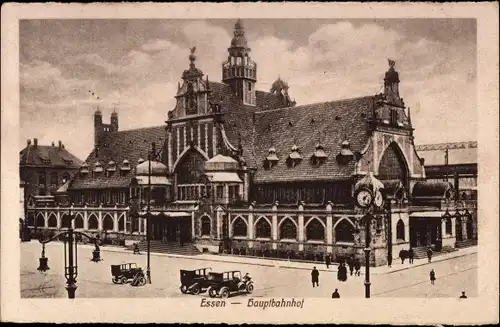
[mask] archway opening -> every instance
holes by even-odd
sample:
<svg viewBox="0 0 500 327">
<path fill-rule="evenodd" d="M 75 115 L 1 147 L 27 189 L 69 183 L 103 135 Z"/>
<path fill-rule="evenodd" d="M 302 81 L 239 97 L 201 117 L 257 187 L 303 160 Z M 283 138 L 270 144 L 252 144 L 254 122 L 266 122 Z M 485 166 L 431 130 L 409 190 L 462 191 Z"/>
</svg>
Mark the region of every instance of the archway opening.
<svg viewBox="0 0 500 327">
<path fill-rule="evenodd" d="M 285 220 L 281 223 L 280 228 L 280 239 L 296 239 L 297 237 L 297 229 L 295 223 L 289 218 L 285 218 Z"/>
<path fill-rule="evenodd" d="M 255 226 L 256 232 L 255 234 L 257 238 L 270 238 L 271 236 L 271 226 L 269 222 L 266 219 L 262 218 L 258 220 Z"/>
<path fill-rule="evenodd" d="M 335 234 L 336 242 L 354 242 L 354 226 L 349 222 L 345 219 L 343 219 L 336 225 L 335 230 Z"/>
</svg>

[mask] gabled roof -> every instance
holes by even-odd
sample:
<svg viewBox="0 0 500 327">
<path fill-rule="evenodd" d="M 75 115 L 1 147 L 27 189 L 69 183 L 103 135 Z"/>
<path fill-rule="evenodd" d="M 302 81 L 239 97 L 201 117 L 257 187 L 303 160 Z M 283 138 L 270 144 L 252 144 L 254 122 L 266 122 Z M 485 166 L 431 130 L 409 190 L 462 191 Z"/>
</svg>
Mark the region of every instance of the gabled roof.
<svg viewBox="0 0 500 327">
<path fill-rule="evenodd" d="M 337 163 L 336 156 L 340 151 L 342 142 L 347 139 L 353 152 L 362 150 L 369 140 L 368 125 L 372 110 L 372 96 L 363 97 L 270 110 L 257 112 L 255 119 L 254 155 L 258 170 L 255 175 L 254 180 L 259 183 L 272 182 L 282 182 L 306 180 L 328 180 L 345 179 L 350 177 L 354 168 L 354 161 L 344 165 Z M 328 157 L 322 165 L 313 165 L 308 161 L 314 153 L 319 139 Z M 286 160 L 289 155 L 293 144 L 297 145 L 303 158 L 302 162 L 292 167 L 288 166 Z M 271 169 L 264 169 L 264 161 L 271 146 L 276 148 L 279 160 Z"/>
<path fill-rule="evenodd" d="M 72 168 L 76 169 L 80 167 L 82 161 L 63 147 L 55 146 L 57 145 L 52 146 L 28 144 L 24 149 L 20 151 L 20 166 L 48 166 L 56 168 Z"/>
</svg>

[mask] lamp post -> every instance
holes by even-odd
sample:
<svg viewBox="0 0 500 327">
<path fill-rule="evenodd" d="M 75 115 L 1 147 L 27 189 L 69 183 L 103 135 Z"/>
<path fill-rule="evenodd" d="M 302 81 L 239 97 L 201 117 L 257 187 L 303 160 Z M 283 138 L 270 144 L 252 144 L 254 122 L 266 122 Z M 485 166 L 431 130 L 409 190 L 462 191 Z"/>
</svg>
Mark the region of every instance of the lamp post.
<svg viewBox="0 0 500 327">
<path fill-rule="evenodd" d="M 356 205 L 367 212 L 364 216 L 365 222 L 365 246 L 364 250 L 365 254 L 365 297 L 370 299 L 370 288 L 371 284 L 370 279 L 370 264 L 371 242 L 371 223 L 373 210 L 376 208 L 382 208 L 384 204 L 384 199 L 381 191 L 384 189 L 384 184 L 374 177 L 372 172 L 370 172 L 354 185 L 354 196 Z"/>
<path fill-rule="evenodd" d="M 78 241 L 75 235 L 82 236 L 94 241 L 95 247 L 91 261 L 96 262 L 101 261 L 99 247 L 97 243 L 97 239 L 82 232 L 74 231 L 72 225 L 73 218 L 70 206 L 67 218 L 69 221 L 69 225 L 68 230 L 58 233 L 49 239 L 47 240 L 38 240 L 42 245 L 42 253 L 39 259 L 39 265 L 38 270 L 44 272 L 50 269 L 48 266 L 48 259 L 45 255 L 45 245 L 62 236 L 64 237 L 64 257 L 65 267 L 66 289 L 68 293 L 68 299 L 75 299 L 75 293 L 77 288 L 76 283 L 76 279 L 78 274 L 77 257 L 78 256 L 77 245 Z M 67 242 L 69 246 L 65 246 Z"/>
<path fill-rule="evenodd" d="M 151 229 L 150 223 L 151 215 L 151 199 L 152 187 L 151 180 L 152 168 L 151 164 L 152 160 L 157 161 L 160 157 L 163 151 L 159 150 L 157 152 L 155 142 L 151 142 L 151 151 L 148 155 L 148 197 L 146 217 L 146 227 L 147 249 L 147 267 L 146 272 L 148 283 L 151 284 L 150 256 L 150 247 L 151 233 L 150 229 Z"/>
</svg>

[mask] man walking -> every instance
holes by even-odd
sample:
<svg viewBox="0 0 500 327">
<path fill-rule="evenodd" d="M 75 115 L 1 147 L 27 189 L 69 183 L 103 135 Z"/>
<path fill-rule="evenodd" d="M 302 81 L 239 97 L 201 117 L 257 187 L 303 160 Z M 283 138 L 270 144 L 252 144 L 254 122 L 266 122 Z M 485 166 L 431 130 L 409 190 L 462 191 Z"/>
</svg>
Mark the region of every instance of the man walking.
<svg viewBox="0 0 500 327">
<path fill-rule="evenodd" d="M 355 272 L 355 276 L 360 276 L 360 271 L 361 265 L 359 259 L 356 259 L 354 264 Z"/>
<path fill-rule="evenodd" d="M 427 251 L 428 262 L 430 263 L 432 258 L 433 252 L 430 246 Z"/>
<path fill-rule="evenodd" d="M 432 285 L 434 285 L 435 279 L 436 281 L 435 273 L 433 269 L 431 269 L 430 274 L 430 280 Z"/>
<path fill-rule="evenodd" d="M 311 276 L 313 288 L 316 286 L 320 287 L 319 286 L 319 271 L 315 268 L 317 267 L 313 267 L 313 269 L 311 273 Z"/>
<path fill-rule="evenodd" d="M 325 260 L 326 268 L 329 269 L 329 264 L 330 266 L 331 262 L 330 254 L 326 254 L 325 256 Z"/>
<path fill-rule="evenodd" d="M 332 298 L 340 298 L 340 296 L 338 292 L 338 289 L 334 289 L 336 290 L 332 293 Z"/>
<path fill-rule="evenodd" d="M 354 257 L 350 257 L 347 259 L 347 263 L 349 267 L 351 277 L 353 274 L 355 261 Z"/>
</svg>

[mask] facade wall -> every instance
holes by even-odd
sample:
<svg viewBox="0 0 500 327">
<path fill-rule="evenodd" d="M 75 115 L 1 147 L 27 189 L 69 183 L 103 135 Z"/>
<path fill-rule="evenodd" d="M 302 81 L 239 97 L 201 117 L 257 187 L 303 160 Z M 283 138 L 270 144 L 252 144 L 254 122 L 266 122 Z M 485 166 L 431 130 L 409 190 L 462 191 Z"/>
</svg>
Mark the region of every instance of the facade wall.
<svg viewBox="0 0 500 327">
<path fill-rule="evenodd" d="M 58 188 L 64 184 L 64 178 L 72 178 L 78 169 L 70 168 L 38 167 L 20 167 L 20 176 L 22 180 L 26 181 L 27 196 L 44 195 L 54 195 Z"/>
</svg>

